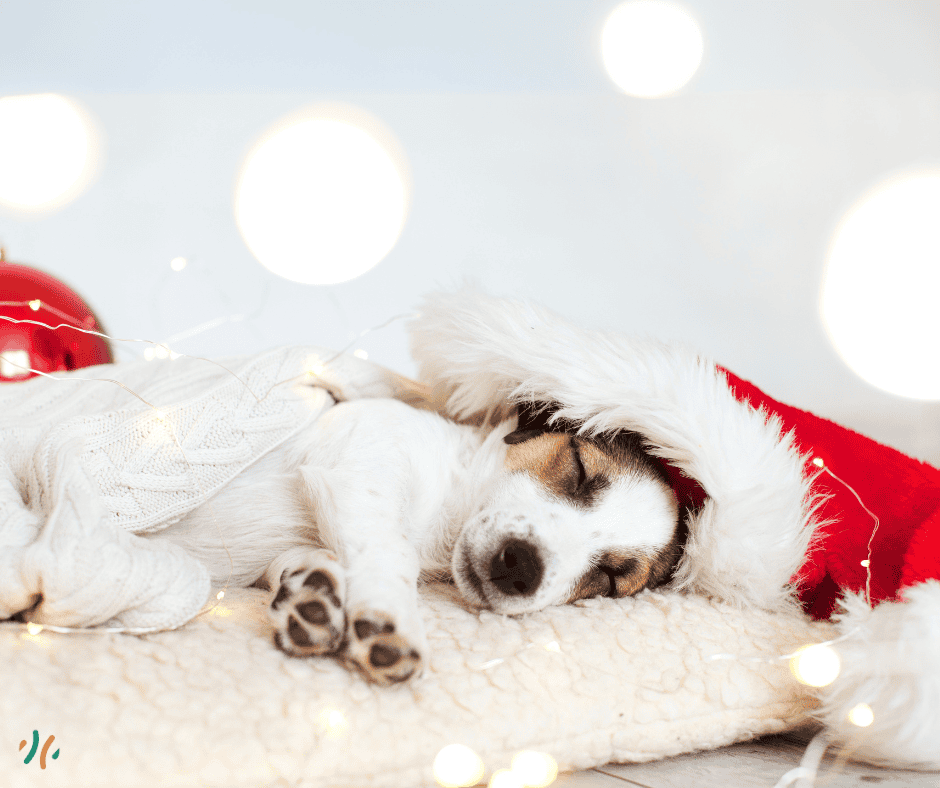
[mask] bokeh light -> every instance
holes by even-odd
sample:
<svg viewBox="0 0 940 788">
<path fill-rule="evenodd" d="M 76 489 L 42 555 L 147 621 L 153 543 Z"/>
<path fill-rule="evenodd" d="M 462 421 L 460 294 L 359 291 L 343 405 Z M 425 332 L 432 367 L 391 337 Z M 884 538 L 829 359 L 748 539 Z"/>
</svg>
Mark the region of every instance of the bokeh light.
<svg viewBox="0 0 940 788">
<path fill-rule="evenodd" d="M 74 102 L 54 93 L 0 97 L 0 204 L 17 209 L 32 211 L 59 207 L 78 196 L 87 184 L 94 166 L 95 135 L 88 117 Z"/>
<path fill-rule="evenodd" d="M 556 779 L 558 772 L 557 763 L 553 757 L 546 753 L 534 751 L 522 751 L 512 758 L 511 771 L 518 776 L 521 783 L 528 788 L 544 788 L 549 785 Z"/>
<path fill-rule="evenodd" d="M 838 677 L 841 667 L 840 660 L 837 653 L 829 646 L 821 644 L 816 644 L 800 648 L 791 659 L 790 664 L 791 672 L 798 681 L 808 686 L 821 687 L 831 684 Z"/>
<path fill-rule="evenodd" d="M 478 755 L 467 746 L 459 744 L 452 744 L 444 747 L 439 751 L 433 762 L 433 771 L 435 779 L 443 788 L 461 788 L 478 784 L 484 773 L 484 764 Z"/>
<path fill-rule="evenodd" d="M 519 775 L 514 771 L 509 769 L 499 769 L 493 773 L 488 784 L 488 788 L 526 788 Z"/>
<path fill-rule="evenodd" d="M 235 199 L 236 220 L 244 240 L 256 258 L 273 273 L 293 281 L 310 284 L 332 284 L 350 280 L 370 270 L 385 257 L 397 241 L 403 226 L 407 208 L 407 192 L 401 157 L 389 150 L 395 146 L 381 143 L 372 129 L 325 111 L 321 114 L 287 121 L 265 136 L 249 155 L 239 177 Z"/>
<path fill-rule="evenodd" d="M 873 723 L 874 719 L 873 711 L 869 705 L 864 703 L 860 703 L 852 708 L 848 713 L 848 718 L 851 723 L 859 727 L 868 727 Z"/>
<path fill-rule="evenodd" d="M 31 361 L 28 350 L 18 349 L 5 349 L 0 352 L 0 378 L 7 379 L 13 379 L 23 377 L 29 377 L 30 373 Z"/>
<path fill-rule="evenodd" d="M 659 97 L 675 93 L 690 80 L 700 65 L 704 48 L 702 34 L 695 20 L 681 5 L 663 0 L 631 0 L 616 7 L 608 17 L 604 25 L 601 40 L 601 49 L 604 65 L 612 81 L 626 93 L 638 97 Z"/>
<path fill-rule="evenodd" d="M 329 708 L 325 708 L 320 713 L 318 717 L 318 726 L 323 733 L 329 738 L 337 738 L 346 734 L 349 728 L 349 723 L 345 715 L 339 709 Z"/>
<path fill-rule="evenodd" d="M 895 394 L 922 400 L 940 400 L 940 364 L 934 363 L 940 343 L 940 322 L 937 318 L 937 295 L 940 291 L 940 172 L 923 172 L 889 181 L 865 196 L 849 211 L 838 228 L 830 248 L 821 290 L 821 316 L 833 345 L 848 366 L 868 383 Z"/>
</svg>

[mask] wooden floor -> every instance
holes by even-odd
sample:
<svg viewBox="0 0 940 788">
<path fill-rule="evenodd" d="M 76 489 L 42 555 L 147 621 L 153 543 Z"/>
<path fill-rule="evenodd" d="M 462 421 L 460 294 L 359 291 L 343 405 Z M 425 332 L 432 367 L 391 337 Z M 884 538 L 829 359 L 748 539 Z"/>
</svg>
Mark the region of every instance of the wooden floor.
<svg viewBox="0 0 940 788">
<path fill-rule="evenodd" d="M 784 774 L 799 765 L 807 743 L 806 738 L 798 734 L 769 737 L 709 752 L 683 756 L 647 764 L 611 765 L 572 774 L 560 774 L 551 788 L 773 788 Z M 834 757 L 825 757 L 815 782 L 815 788 L 855 788 L 871 785 L 881 788 L 940 788 L 940 772 L 927 773 L 890 770 L 850 763 L 837 762 Z M 792 788 L 807 788 L 808 782 L 795 783 Z"/>
</svg>

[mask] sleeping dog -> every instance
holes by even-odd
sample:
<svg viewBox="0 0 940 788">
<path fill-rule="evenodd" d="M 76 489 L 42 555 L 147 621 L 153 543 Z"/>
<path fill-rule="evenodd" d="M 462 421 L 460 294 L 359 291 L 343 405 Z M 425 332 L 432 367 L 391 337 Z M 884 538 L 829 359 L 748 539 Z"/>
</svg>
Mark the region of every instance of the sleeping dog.
<svg viewBox="0 0 940 788">
<path fill-rule="evenodd" d="M 502 614 L 520 614 L 597 595 L 623 597 L 667 581 L 681 551 L 678 506 L 659 462 L 648 454 L 635 432 L 590 438 L 578 435 L 574 424 L 550 422 L 551 409 L 542 403 L 520 408 L 517 415 L 490 429 L 458 424 L 391 398 L 338 402 L 312 424 L 229 483 L 216 497 L 161 534 L 207 564 L 215 581 L 258 585 L 277 591 L 269 607 L 276 646 L 293 656 L 336 655 L 380 686 L 401 682 L 419 673 L 427 647 L 417 603 L 418 580 L 451 578 L 467 603 Z M 220 525 L 226 547 L 218 539 Z"/>
</svg>

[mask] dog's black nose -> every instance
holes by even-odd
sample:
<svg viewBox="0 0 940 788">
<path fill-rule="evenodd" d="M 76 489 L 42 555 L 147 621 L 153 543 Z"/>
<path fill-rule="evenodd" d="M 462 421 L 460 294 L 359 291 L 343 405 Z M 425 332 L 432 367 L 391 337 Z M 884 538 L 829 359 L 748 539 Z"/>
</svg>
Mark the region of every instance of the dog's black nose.
<svg viewBox="0 0 940 788">
<path fill-rule="evenodd" d="M 518 539 L 509 539 L 502 546 L 492 560 L 490 566 L 490 580 L 503 594 L 528 596 L 534 594 L 540 584 L 544 570 L 543 564 L 536 547 L 529 543 Z"/>
</svg>

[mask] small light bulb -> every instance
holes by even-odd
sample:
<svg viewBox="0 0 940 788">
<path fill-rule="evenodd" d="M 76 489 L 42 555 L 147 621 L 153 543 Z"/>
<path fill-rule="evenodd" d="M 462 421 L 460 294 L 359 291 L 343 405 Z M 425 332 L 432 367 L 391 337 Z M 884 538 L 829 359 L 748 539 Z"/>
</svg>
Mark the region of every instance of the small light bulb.
<svg viewBox="0 0 940 788">
<path fill-rule="evenodd" d="M 840 661 L 837 653 L 827 645 L 817 644 L 803 647 L 797 651 L 790 661 L 790 667 L 795 679 L 808 686 L 821 687 L 829 685 L 838 677 L 840 670 Z"/>
<path fill-rule="evenodd" d="M 41 306 L 41 302 L 39 299 L 35 299 L 28 302 L 30 309 L 34 311 L 38 311 Z"/>
<path fill-rule="evenodd" d="M 43 630 L 43 626 L 37 623 L 29 622 L 26 626 L 27 632 L 31 635 L 37 635 Z"/>
<path fill-rule="evenodd" d="M 525 788 L 525 785 L 518 774 L 514 771 L 507 769 L 499 769 L 493 773 L 488 784 L 488 788 Z"/>
<path fill-rule="evenodd" d="M 470 748 L 460 744 L 451 744 L 441 749 L 435 758 L 433 764 L 433 771 L 436 782 L 445 788 L 461 788 L 478 784 L 484 773 L 484 764 L 477 754 Z"/>
<path fill-rule="evenodd" d="M 874 722 L 874 715 L 871 707 L 867 704 L 861 703 L 852 708 L 848 713 L 848 718 L 851 723 L 859 727 L 868 727 Z"/>
<path fill-rule="evenodd" d="M 364 360 L 368 360 L 368 354 L 366 350 L 362 349 L 356 349 L 353 353 L 354 356 L 360 359 Z"/>
<path fill-rule="evenodd" d="M 812 460 L 812 464 L 820 468 L 824 467 L 824 462 L 821 458 L 817 457 L 816 457 Z"/>
<path fill-rule="evenodd" d="M 323 372 L 325 367 L 320 358 L 316 355 L 311 355 L 306 358 L 304 366 L 304 371 L 307 376 L 318 376 Z"/>
<path fill-rule="evenodd" d="M 333 738 L 341 736 L 347 732 L 349 725 L 347 718 L 341 710 L 327 708 L 322 711 L 319 716 L 319 727 L 326 733 L 328 737 Z"/>
<path fill-rule="evenodd" d="M 155 351 L 153 347 L 147 347 L 144 351 L 144 356 L 145 360 L 153 360 L 155 356 Z"/>
<path fill-rule="evenodd" d="M 157 345 L 154 349 L 155 356 L 159 359 L 164 359 L 168 358 L 170 353 L 169 348 L 165 345 Z"/>
<path fill-rule="evenodd" d="M 170 266 L 172 270 L 177 271 L 182 271 L 186 267 L 188 262 L 186 258 L 180 256 L 173 258 L 170 262 Z"/>
<path fill-rule="evenodd" d="M 870 566 L 870 560 L 866 559 L 860 562 L 861 566 L 867 568 Z"/>
<path fill-rule="evenodd" d="M 560 653 L 561 649 L 557 641 L 552 641 L 544 645 L 544 647 L 546 650 L 555 652 Z"/>
<path fill-rule="evenodd" d="M 511 770 L 527 788 L 544 788 L 549 785 L 556 779 L 558 772 L 557 763 L 553 757 L 546 753 L 531 751 L 522 751 L 512 759 Z"/>
<path fill-rule="evenodd" d="M 224 591 L 220 591 L 216 596 L 217 599 L 220 600 L 224 597 Z"/>
</svg>

